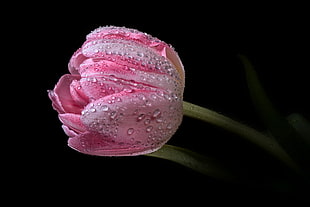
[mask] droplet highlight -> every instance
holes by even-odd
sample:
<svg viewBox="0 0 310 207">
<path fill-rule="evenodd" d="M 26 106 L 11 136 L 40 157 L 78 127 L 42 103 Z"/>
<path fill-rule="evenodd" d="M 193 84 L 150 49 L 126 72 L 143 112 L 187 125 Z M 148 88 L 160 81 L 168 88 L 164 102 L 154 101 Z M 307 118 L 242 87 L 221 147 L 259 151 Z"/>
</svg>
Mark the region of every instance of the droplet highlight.
<svg viewBox="0 0 310 207">
<path fill-rule="evenodd" d="M 132 135 L 133 134 L 135 130 L 133 128 L 129 128 L 127 131 L 128 136 L 129 135 Z"/>
</svg>

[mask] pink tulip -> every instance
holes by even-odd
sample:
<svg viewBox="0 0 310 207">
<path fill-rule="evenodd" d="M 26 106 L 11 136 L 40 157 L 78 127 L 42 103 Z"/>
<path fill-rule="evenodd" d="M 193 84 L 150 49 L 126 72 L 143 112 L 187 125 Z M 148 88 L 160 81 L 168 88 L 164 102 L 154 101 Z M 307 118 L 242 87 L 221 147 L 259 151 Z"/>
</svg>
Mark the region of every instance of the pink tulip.
<svg viewBox="0 0 310 207">
<path fill-rule="evenodd" d="M 68 66 L 70 73 L 62 76 L 53 90 L 49 91 L 49 96 L 52 101 L 53 108 L 59 113 L 59 118 L 62 123 L 63 130 L 69 136 L 68 145 L 77 151 L 87 154 L 103 156 L 127 156 L 144 154 L 156 151 L 168 141 L 176 131 L 182 120 L 183 113 L 182 106 L 184 83 L 184 70 L 181 62 L 177 54 L 172 47 L 156 38 L 133 29 L 112 26 L 110 27 L 100 27 L 89 34 L 84 44 L 73 54 Z"/>
</svg>

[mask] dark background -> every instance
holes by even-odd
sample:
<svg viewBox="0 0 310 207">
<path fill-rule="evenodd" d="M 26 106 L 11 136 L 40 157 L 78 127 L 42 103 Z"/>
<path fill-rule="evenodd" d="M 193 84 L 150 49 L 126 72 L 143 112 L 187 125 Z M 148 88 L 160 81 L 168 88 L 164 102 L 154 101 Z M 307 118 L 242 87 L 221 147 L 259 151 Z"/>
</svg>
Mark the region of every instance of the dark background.
<svg viewBox="0 0 310 207">
<path fill-rule="evenodd" d="M 74 5 L 39 5 L 33 12 L 25 10 L 24 19 L 11 30 L 20 42 L 25 59 L 21 64 L 19 77 L 27 82 L 21 86 L 23 92 L 31 95 L 23 107 L 24 120 L 22 135 L 18 141 L 18 152 L 23 152 L 13 165 L 23 172 L 18 180 L 20 189 L 33 191 L 33 198 L 39 196 L 50 201 L 58 201 L 64 198 L 74 201 L 101 201 L 102 206 L 109 202 L 121 202 L 133 204 L 159 204 L 169 201 L 179 204 L 188 203 L 194 206 L 210 202 L 227 203 L 253 202 L 253 203 L 298 201 L 303 199 L 304 187 L 297 179 L 296 184 L 286 180 L 295 180 L 293 173 L 275 159 L 241 138 L 205 123 L 185 117 L 179 129 L 169 142 L 169 144 L 185 147 L 220 160 L 236 172 L 242 181 L 233 184 L 202 175 L 171 162 L 143 156 L 115 158 L 90 156 L 78 153 L 67 146 L 67 137 L 63 132 L 56 113 L 52 108 L 46 90 L 52 89 L 62 75 L 68 73 L 67 66 L 70 57 L 83 43 L 87 34 L 99 26 L 112 25 L 134 28 L 152 35 L 172 45 L 179 54 L 185 67 L 186 81 L 184 100 L 212 109 L 261 130 L 265 130 L 256 113 L 249 96 L 243 69 L 237 55 L 244 54 L 252 61 L 269 96 L 275 105 L 284 116 L 297 111 L 310 120 L 309 105 L 309 77 L 307 71 L 309 67 L 309 35 L 307 19 L 308 15 L 301 5 L 242 5 L 218 5 L 178 4 L 168 5 L 158 2 L 131 3 L 123 5 L 119 1 L 110 5 L 83 2 L 77 9 Z"/>
</svg>

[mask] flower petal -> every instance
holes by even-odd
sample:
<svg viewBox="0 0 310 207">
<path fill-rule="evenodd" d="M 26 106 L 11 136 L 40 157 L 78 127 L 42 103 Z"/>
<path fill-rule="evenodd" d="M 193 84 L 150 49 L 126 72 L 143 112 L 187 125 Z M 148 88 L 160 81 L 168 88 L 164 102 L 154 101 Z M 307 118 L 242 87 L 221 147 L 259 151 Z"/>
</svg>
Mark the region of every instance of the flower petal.
<svg viewBox="0 0 310 207">
<path fill-rule="evenodd" d="M 70 86 L 73 80 L 77 80 L 80 78 L 79 76 L 66 74 L 61 77 L 59 81 L 56 85 L 54 89 L 53 93 L 51 93 L 52 101 L 54 100 L 59 106 L 60 109 L 63 109 L 62 114 L 63 112 L 70 113 L 74 113 L 79 114 L 82 110 L 81 106 L 76 103 L 73 99 L 70 92 Z"/>
<path fill-rule="evenodd" d="M 69 137 L 68 145 L 74 149 L 87 154 L 106 156 L 126 156 L 150 153 L 158 149 L 168 141 L 177 129 L 181 122 L 183 113 L 182 106 L 184 83 L 184 69 L 179 57 L 172 47 L 164 42 L 152 36 L 137 30 L 111 26 L 98 28 L 87 36 L 86 42 L 73 55 L 69 62 L 68 67 L 71 74 L 62 76 L 53 91 L 49 91 L 49 96 L 55 109 L 59 114 L 59 118 L 63 124 L 62 128 Z"/>
<path fill-rule="evenodd" d="M 89 103 L 89 98 L 86 96 L 80 83 L 78 80 L 73 80 L 71 84 L 70 85 L 70 91 L 72 99 L 79 105 L 83 107 Z"/>
<path fill-rule="evenodd" d="M 59 113 L 65 113 L 65 112 L 64 108 L 63 108 L 58 96 L 53 90 L 48 90 L 48 95 L 52 102 L 52 106 L 54 109 L 55 110 Z"/>
<path fill-rule="evenodd" d="M 59 118 L 63 124 L 73 131 L 81 133 L 82 132 L 86 131 L 85 127 L 81 121 L 80 119 L 81 115 L 77 114 L 65 113 L 67 114 L 59 114 Z"/>
<path fill-rule="evenodd" d="M 86 57 L 82 54 L 82 50 L 81 48 L 77 50 L 73 55 L 70 60 L 68 66 L 68 70 L 69 68 L 70 73 L 74 75 L 74 74 L 77 75 L 79 74 L 79 67 L 82 62 L 88 58 Z"/>
<path fill-rule="evenodd" d="M 178 56 L 177 52 L 176 52 L 171 48 L 166 48 L 168 49 L 164 52 L 166 52 L 166 56 L 172 63 L 175 67 L 179 74 L 181 78 L 183 85 L 185 84 L 185 74 L 184 67 L 181 61 L 179 56 Z"/>
<path fill-rule="evenodd" d="M 118 62 L 119 64 L 145 71 L 156 71 L 165 73 L 166 67 L 171 67 L 168 60 L 160 54 L 157 53 L 151 49 L 142 44 L 126 40 L 118 39 L 103 39 L 101 40 L 95 40 L 84 43 L 82 47 L 82 53 L 86 56 L 92 58 L 100 58 L 114 62 Z"/>
<path fill-rule="evenodd" d="M 129 144 L 122 144 L 116 143 L 110 140 L 102 139 L 102 135 L 95 133 L 90 132 L 86 132 L 84 133 L 76 135 L 78 136 L 70 137 L 68 141 L 68 146 L 82 153 L 91 155 L 104 156 L 122 156 L 137 155 L 137 153 L 132 152 L 132 149 L 127 145 Z M 138 148 L 135 150 L 139 151 L 143 151 L 143 149 L 139 150 Z"/>
<path fill-rule="evenodd" d="M 89 152 L 89 154 L 93 154 L 105 156 L 114 156 L 135 155 L 149 153 L 158 149 L 170 139 L 177 129 L 181 122 L 182 116 L 182 104 L 181 99 L 176 99 L 162 91 L 155 92 L 145 91 L 140 91 L 124 92 L 124 91 L 117 94 L 110 95 L 97 100 L 86 106 L 82 113 L 81 119 L 88 131 L 96 135 L 96 144 L 100 139 L 102 143 L 112 143 L 114 144 L 100 147 L 92 147 L 98 152 Z M 94 143 L 92 141 L 87 143 Z"/>
<path fill-rule="evenodd" d="M 87 39 L 88 41 L 104 39 L 118 39 L 129 40 L 137 43 L 142 44 L 147 47 L 152 48 L 160 55 L 164 55 L 164 48 L 166 48 L 170 47 L 169 45 L 162 41 L 146 33 L 144 33 L 134 29 L 130 29 L 123 27 L 117 27 L 112 26 L 108 27 L 102 27 L 98 28 L 92 32 L 88 35 L 87 34 Z"/>
<path fill-rule="evenodd" d="M 72 137 L 78 136 L 78 132 L 77 134 L 76 132 L 72 130 L 68 127 L 66 125 L 62 125 L 62 127 L 64 131 L 67 136 Z"/>
<path fill-rule="evenodd" d="M 81 78 L 81 83 L 86 91 L 86 94 L 92 98 L 97 97 L 102 97 L 109 94 L 116 93 L 125 88 L 143 89 L 147 87 L 169 89 L 177 93 L 183 93 L 182 89 L 184 85 L 184 81 L 178 80 L 164 73 L 157 71 L 148 71 L 148 72 L 134 68 L 131 68 L 126 65 L 119 64 L 118 60 L 114 62 L 100 58 L 90 58 L 82 63 L 80 67 L 81 76 L 86 78 Z M 95 93 L 94 92 L 98 94 L 95 96 L 89 94 Z M 115 90 L 116 87 L 119 90 Z"/>
</svg>

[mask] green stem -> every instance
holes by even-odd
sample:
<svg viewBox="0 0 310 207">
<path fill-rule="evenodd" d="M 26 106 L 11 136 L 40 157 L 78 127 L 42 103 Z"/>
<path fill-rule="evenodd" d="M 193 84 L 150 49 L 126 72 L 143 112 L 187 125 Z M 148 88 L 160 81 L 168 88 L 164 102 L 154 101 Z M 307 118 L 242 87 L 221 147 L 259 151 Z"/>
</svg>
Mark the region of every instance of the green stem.
<svg viewBox="0 0 310 207">
<path fill-rule="evenodd" d="M 206 122 L 219 127 L 236 134 L 245 139 L 253 143 L 283 162 L 285 164 L 296 172 L 300 173 L 300 169 L 294 162 L 291 158 L 275 140 L 265 135 L 250 127 L 240 123 L 230 118 L 209 109 L 198 106 L 184 101 L 183 104 L 183 109 L 184 115 L 193 118 Z"/>
</svg>

